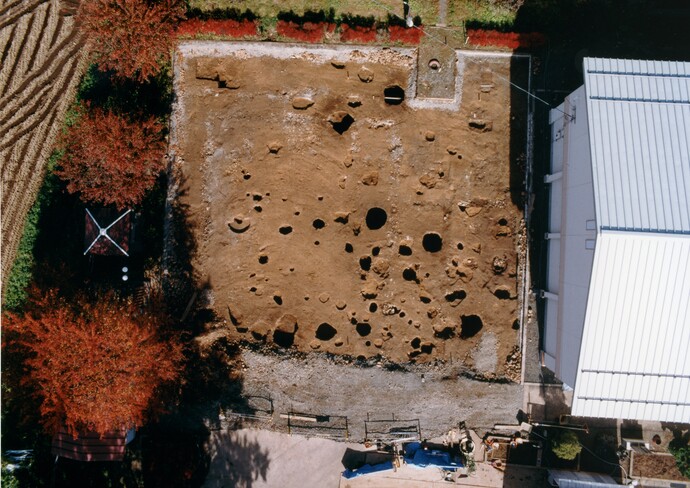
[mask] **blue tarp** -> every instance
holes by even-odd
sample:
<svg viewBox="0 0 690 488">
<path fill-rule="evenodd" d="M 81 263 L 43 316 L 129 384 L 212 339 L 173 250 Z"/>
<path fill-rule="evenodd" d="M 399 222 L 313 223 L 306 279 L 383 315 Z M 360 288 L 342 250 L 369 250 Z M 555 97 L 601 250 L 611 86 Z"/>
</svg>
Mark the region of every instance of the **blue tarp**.
<svg viewBox="0 0 690 488">
<path fill-rule="evenodd" d="M 456 457 L 451 456 L 449 452 L 432 449 L 424 449 L 419 442 L 407 444 L 405 451 L 405 457 L 408 464 L 417 466 L 423 468 L 430 466 L 438 467 L 453 471 L 459 468 L 463 467 L 461 460 Z"/>
<path fill-rule="evenodd" d="M 364 475 L 393 469 L 393 464 L 391 460 L 386 462 L 374 465 L 367 464 L 355 470 L 346 469 L 343 473 L 343 478 L 349 479 Z"/>
</svg>

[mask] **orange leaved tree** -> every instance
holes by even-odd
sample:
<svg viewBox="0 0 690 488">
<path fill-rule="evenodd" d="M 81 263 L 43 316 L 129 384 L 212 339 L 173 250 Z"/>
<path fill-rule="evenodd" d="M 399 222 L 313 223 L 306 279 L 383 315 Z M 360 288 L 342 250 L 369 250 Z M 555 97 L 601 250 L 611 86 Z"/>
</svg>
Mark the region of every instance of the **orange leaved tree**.
<svg viewBox="0 0 690 488">
<path fill-rule="evenodd" d="M 136 205 L 141 202 L 146 193 L 154 184 L 164 167 L 165 144 L 162 136 L 163 126 L 153 118 L 142 120 L 131 120 L 115 113 L 96 108 L 87 112 L 82 106 L 81 115 L 75 124 L 70 127 L 64 141 L 65 150 L 56 174 L 68 182 L 67 189 L 72 193 L 79 193 L 83 202 L 107 205 L 114 205 L 120 208 Z"/>
<path fill-rule="evenodd" d="M 104 71 L 113 70 L 117 77 L 144 81 L 159 72 L 162 64 L 168 60 L 172 44 L 173 31 L 178 21 L 184 18 L 185 4 L 183 0 L 81 0 L 78 16 L 82 29 L 90 40 L 96 55 L 96 63 Z"/>
<path fill-rule="evenodd" d="M 39 399 L 41 420 L 49 434 L 64 428 L 73 435 L 89 431 L 103 434 L 110 431 L 130 428 L 142 425 L 148 414 L 161 410 L 161 386 L 178 380 L 181 369 L 182 355 L 180 344 L 159 334 L 159 320 L 143 313 L 109 295 L 95 303 L 79 301 L 69 304 L 57 298 L 56 292 L 49 292 L 46 297 L 33 302 L 32 310 L 23 316 L 8 314 L 4 322 L 5 332 L 4 347 L 23 348 L 27 373 L 24 382 L 32 387 Z"/>
</svg>

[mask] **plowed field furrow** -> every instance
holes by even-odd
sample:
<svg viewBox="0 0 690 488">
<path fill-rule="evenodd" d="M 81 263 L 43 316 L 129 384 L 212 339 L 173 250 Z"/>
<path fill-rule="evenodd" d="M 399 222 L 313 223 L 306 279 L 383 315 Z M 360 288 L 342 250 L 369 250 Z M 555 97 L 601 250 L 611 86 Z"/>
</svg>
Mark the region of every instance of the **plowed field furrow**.
<svg viewBox="0 0 690 488">
<path fill-rule="evenodd" d="M 17 148 L 13 156 L 19 163 L 12 178 L 2 182 L 6 192 L 1 209 L 3 216 L 3 236 L 5 236 L 6 226 L 18 222 L 22 222 L 25 213 L 31 205 L 42 180 L 42 174 L 46 159 L 49 154 L 45 147 L 40 144 L 40 139 L 32 136 L 27 136 Z M 36 133 L 44 138 L 52 138 L 51 133 L 59 126 L 55 124 L 58 114 L 56 110 L 51 118 L 45 120 L 37 129 Z"/>
<path fill-rule="evenodd" d="M 12 226 L 23 223 L 23 217 L 33 201 L 38 186 L 42 180 L 44 163 L 35 160 L 33 161 L 27 161 L 22 167 L 24 171 L 8 185 L 2 184 L 10 190 L 4 196 L 8 203 L 3 202 L 3 217 L 2 230 L 3 236 L 13 231 Z M 15 246 L 21 237 L 21 232 L 12 239 L 7 244 Z M 28 200 L 25 209 L 23 204 L 25 200 Z"/>
<path fill-rule="evenodd" d="M 59 21 L 62 17 L 57 14 L 57 6 L 52 2 L 48 4 L 49 10 L 47 17 L 48 19 L 48 23 L 41 37 L 41 49 L 37 51 L 32 69 L 34 71 L 40 69 L 50 53 L 54 45 L 50 41 L 55 36 L 59 36 Z"/>
<path fill-rule="evenodd" d="M 14 169 L 18 164 L 18 151 L 17 147 L 19 143 L 15 145 L 7 148 L 0 149 L 0 156 L 2 165 L 0 168 L 0 174 L 2 178 L 3 184 L 6 180 L 10 180 L 15 169 Z"/>
<path fill-rule="evenodd" d="M 59 110 L 54 110 L 50 113 L 46 114 L 46 116 L 36 128 L 33 132 L 25 134 L 24 137 L 18 138 L 14 144 L 4 149 L 7 152 L 11 154 L 2 169 L 2 181 L 12 181 L 22 170 L 22 166 L 28 162 L 36 159 L 37 153 L 41 151 L 43 146 L 42 141 L 46 136 L 48 131 Z"/>
<path fill-rule="evenodd" d="M 37 58 L 41 50 L 41 46 L 45 38 L 44 34 L 49 23 L 51 10 L 51 3 L 48 3 L 39 9 L 43 15 L 43 21 L 37 35 L 31 35 L 32 41 L 32 44 L 30 52 L 31 54 L 30 59 L 26 68 L 26 72 L 29 73 L 33 68 Z"/>
<path fill-rule="evenodd" d="M 13 147 L 9 155 L 9 159 L 12 164 L 8 164 L 8 171 L 3 176 L 2 182 L 6 193 L 5 198 L 0 209 L 3 215 L 3 230 L 6 224 L 12 221 L 10 217 L 15 206 L 14 203 L 22 198 L 21 193 L 15 190 L 21 185 L 22 179 L 26 179 L 25 172 L 30 171 L 32 164 L 20 163 L 20 157 L 26 150 L 30 146 L 32 141 L 31 137 L 27 137 Z"/>
<path fill-rule="evenodd" d="M 0 169 L 1 172 L 3 185 L 6 180 L 11 180 L 13 172 L 12 167 L 17 166 L 18 156 L 20 149 L 17 145 L 15 146 L 0 150 L 0 155 L 2 166 Z"/>
<path fill-rule="evenodd" d="M 60 67 L 62 76 L 52 80 L 52 84 L 44 85 L 45 90 L 41 95 L 36 97 L 13 117 L 6 123 L 1 124 L 3 134 L 0 138 L 0 148 L 4 148 L 10 145 L 25 133 L 35 127 L 37 120 L 42 120 L 43 115 L 48 111 L 52 109 L 56 99 L 58 99 L 62 96 L 65 86 L 69 81 L 71 73 L 73 73 L 79 60 L 75 55 L 62 59 Z M 73 55 L 80 49 L 76 45 L 73 51 Z"/>
<path fill-rule="evenodd" d="M 0 46 L 2 49 L 2 54 L 0 58 L 0 76 L 1 78 L 2 68 L 5 64 L 10 52 L 14 38 L 14 33 L 16 29 L 16 25 L 12 26 L 0 31 Z"/>
<path fill-rule="evenodd" d="M 15 167 L 15 171 L 11 179 L 5 179 L 9 183 L 8 187 L 12 188 L 15 201 L 21 199 L 25 191 L 25 187 L 31 180 L 31 175 L 37 165 L 41 164 L 33 158 L 27 157 L 28 154 L 35 145 L 35 139 L 29 135 L 20 141 L 17 147 L 16 160 L 22 163 Z M 12 200 L 4 204 L 5 208 L 2 207 L 3 215 L 11 216 L 11 211 L 8 211 L 8 205 L 11 209 Z M 47 120 L 36 131 L 46 132 Z"/>
<path fill-rule="evenodd" d="M 14 67 L 18 62 L 21 51 L 21 45 L 28 34 L 26 28 L 30 19 L 26 18 L 19 22 L 18 22 L 13 32 L 13 37 L 9 47 L 6 52 L 7 55 L 5 61 L 0 68 L 0 93 L 7 93 L 9 84 L 12 82 L 11 73 Z"/>
<path fill-rule="evenodd" d="M 19 111 L 15 112 L 4 120 L 0 121 L 0 126 L 4 134 L 0 138 L 0 148 L 4 148 L 12 144 L 12 140 L 18 139 L 12 132 L 14 128 L 26 121 L 26 117 L 34 114 L 38 106 L 41 106 L 45 101 L 45 94 L 49 92 L 51 87 L 50 83 L 44 81 L 43 84 L 37 86 L 33 91 L 30 99 L 30 103 L 24 103 Z"/>
<path fill-rule="evenodd" d="M 10 25 L 18 21 L 21 17 L 32 13 L 37 7 L 43 3 L 47 2 L 49 0 L 35 0 L 31 2 L 21 2 L 22 4 L 19 8 L 13 9 L 5 14 L 0 12 L 0 29 L 8 25 Z"/>
<path fill-rule="evenodd" d="M 18 146 L 13 158 L 19 162 L 12 179 L 3 180 L 3 185 L 7 192 L 2 203 L 3 222 L 2 226 L 3 236 L 10 231 L 6 226 L 14 223 L 23 221 L 23 216 L 31 205 L 36 191 L 41 184 L 43 169 L 47 155 L 42 154 L 45 148 L 40 143 L 42 138 L 49 136 L 50 132 L 56 127 L 55 122 L 59 112 L 55 111 L 52 117 L 46 120 L 37 128 L 36 133 L 26 137 Z M 18 245 L 20 234 L 16 237 Z"/>
<path fill-rule="evenodd" d="M 57 19 L 57 25 L 51 37 L 50 41 L 47 45 L 49 49 L 53 49 L 60 35 L 63 31 L 63 25 L 65 21 L 64 16 L 58 14 Z"/>
<path fill-rule="evenodd" d="M 32 117 L 28 119 L 19 120 L 17 127 L 9 127 L 12 129 L 10 138 L 0 138 L 0 147 L 9 147 L 17 140 L 22 137 L 28 132 L 32 131 L 44 118 L 49 113 L 54 110 L 54 104 L 62 97 L 65 87 L 69 82 L 69 75 L 74 69 L 79 60 L 78 58 L 71 58 L 61 77 L 57 79 L 53 90 L 45 93 L 45 96 L 40 98 L 36 103 L 31 106 L 31 111 Z"/>
<path fill-rule="evenodd" d="M 22 170 L 21 166 L 22 158 L 27 152 L 32 142 L 31 134 L 19 140 L 8 150 L 9 156 L 2 170 L 2 180 L 4 184 L 14 188 L 15 185 L 14 180 L 20 176 Z M 2 210 L 6 210 L 3 207 Z"/>
<path fill-rule="evenodd" d="M 5 3 L 4 1 L 2 5 L 0 8 L 0 16 L 3 16 L 7 14 L 10 10 L 11 9 L 22 3 L 22 0 L 16 0 L 14 1 Z"/>
<path fill-rule="evenodd" d="M 50 84 L 54 82 L 54 76 L 62 67 L 69 58 L 75 55 L 81 47 L 80 40 L 71 35 L 63 40 L 56 48 L 52 50 L 45 61 L 40 67 L 34 71 L 38 74 L 34 77 L 27 77 L 20 86 L 0 99 L 0 107 L 3 107 L 3 116 L 0 120 L 0 128 L 10 127 L 11 121 L 16 118 L 18 112 L 26 105 L 26 101 L 35 97 L 37 92 L 46 84 Z M 67 49 L 66 48 L 71 41 L 75 43 Z"/>
<path fill-rule="evenodd" d="M 10 115 L 21 107 L 20 103 L 24 100 L 30 99 L 36 94 L 32 92 L 38 84 L 49 82 L 53 73 L 57 72 L 56 63 L 62 63 L 67 56 L 73 53 L 68 51 L 70 43 L 78 41 L 77 37 L 78 35 L 75 31 L 71 31 L 69 35 L 60 40 L 60 43 L 50 49 L 45 60 L 41 64 L 36 66 L 33 72 L 33 76 L 30 74 L 22 78 L 18 78 L 22 83 L 10 90 L 5 90 L 5 94 L 0 100 L 0 105 L 5 103 Z M 0 121 L 0 127 L 6 122 L 8 118 L 6 114 Z"/>
<path fill-rule="evenodd" d="M 26 63 L 27 56 L 24 52 L 25 46 L 30 36 L 32 26 L 33 26 L 35 18 L 33 14 L 28 20 L 27 26 L 23 33 L 24 34 L 18 46 L 17 54 L 13 61 L 12 66 L 7 75 L 7 81 L 5 85 L 6 89 L 11 89 L 15 81 L 21 79 L 22 72 L 21 65 Z"/>
<path fill-rule="evenodd" d="M 73 2 L 62 2 L 51 0 L 11 0 L 0 6 L 0 40 L 2 61 L 0 68 L 0 153 L 0 173 L 2 186 L 0 196 L 0 211 L 2 215 L 2 239 L 0 265 L 3 287 L 6 282 L 5 278 L 12 265 L 22 233 L 25 216 L 33 202 L 43 179 L 45 164 L 52 150 L 67 109 L 72 102 L 80 77 L 87 65 L 87 53 L 82 50 L 83 40 L 76 27 Z"/>
</svg>

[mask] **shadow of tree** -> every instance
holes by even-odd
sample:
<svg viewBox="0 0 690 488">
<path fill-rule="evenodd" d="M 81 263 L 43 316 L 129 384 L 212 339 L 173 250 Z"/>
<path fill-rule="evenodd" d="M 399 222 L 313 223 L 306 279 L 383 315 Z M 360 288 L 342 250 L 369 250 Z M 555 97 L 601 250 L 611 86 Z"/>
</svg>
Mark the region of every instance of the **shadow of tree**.
<svg viewBox="0 0 690 488">
<path fill-rule="evenodd" d="M 160 117 L 165 117 L 170 114 L 173 95 L 171 75 L 167 70 L 163 70 L 155 76 L 143 82 L 127 79 L 122 80 L 114 78 L 114 71 L 102 71 L 93 63 L 88 68 L 78 94 L 78 100 L 87 101 L 93 106 L 121 113 L 138 114 L 143 113 Z"/>
<path fill-rule="evenodd" d="M 527 137 L 529 109 L 531 102 L 525 92 L 518 89 L 517 86 L 528 88 L 530 75 L 528 58 L 513 56 L 510 62 L 510 82 L 516 86 L 511 86 L 510 93 L 510 137 L 509 148 L 510 170 L 510 189 L 511 199 L 514 204 L 521 207 L 525 204 L 524 198 L 525 178 L 525 166 L 527 162 Z"/>
<path fill-rule="evenodd" d="M 142 430 L 142 462 L 146 486 L 163 487 L 196 487 L 205 485 L 211 463 L 216 451 L 221 450 L 219 445 L 213 449 L 215 438 L 223 433 L 219 414 L 229 405 L 241 405 L 247 408 L 246 401 L 242 396 L 242 377 L 237 366 L 239 351 L 236 346 L 229 344 L 223 336 L 202 346 L 192 339 L 188 353 L 187 367 L 184 376 L 184 386 L 180 393 L 180 403 L 176 408 Z M 244 449 L 248 452 L 257 451 L 253 458 L 260 459 L 259 446 L 245 444 Z M 196 315 L 191 321 L 197 321 Z"/>
<path fill-rule="evenodd" d="M 169 313 L 181 319 L 188 302 L 194 293 L 203 289 L 202 285 L 198 283 L 193 273 L 192 262 L 197 250 L 197 244 L 194 235 L 195 226 L 192 220 L 190 206 L 182 202 L 182 198 L 186 195 L 189 190 L 185 179 L 173 161 L 168 172 L 169 181 L 165 213 L 163 263 L 163 287 Z"/>
<path fill-rule="evenodd" d="M 203 424 L 202 417 L 194 408 L 186 407 L 173 414 L 161 419 L 157 423 L 149 425 L 142 430 L 142 467 L 145 486 L 158 487 L 201 487 L 208 472 L 210 458 L 203 447 L 210 433 L 209 429 Z"/>
<path fill-rule="evenodd" d="M 634 420 L 623 420 L 623 421 L 620 427 L 620 434 L 621 438 L 634 439 L 643 439 L 643 430 L 641 425 L 638 421 Z"/>
<path fill-rule="evenodd" d="M 252 414 L 254 410 L 242 394 L 243 379 L 241 373 L 239 347 L 228 340 L 222 329 L 209 329 L 208 324 L 217 321 L 207 303 L 207 292 L 213 288 L 209 281 L 195 272 L 193 264 L 198 248 L 195 235 L 198 227 L 202 224 L 184 197 L 189 193 L 189 183 L 173 160 L 168 173 L 169 180 L 165 219 L 162 284 L 168 313 L 178 322 L 177 326 L 187 345 L 187 362 L 178 404 L 166 415 L 142 431 L 142 469 L 146 486 L 174 487 L 225 486 L 250 487 L 260 476 L 265 480 L 269 462 L 268 453 L 256 442 L 229 429 L 220 415 L 228 410 Z M 212 463 L 214 479 L 207 479 Z"/>
<path fill-rule="evenodd" d="M 669 448 L 676 449 L 690 445 L 690 424 L 671 423 L 667 422 L 662 422 L 661 425 L 663 430 L 668 430 L 672 432 L 674 438 L 669 443 Z"/>
<path fill-rule="evenodd" d="M 552 386 L 547 384 L 543 384 L 540 386 L 542 398 L 544 398 L 544 419 L 548 421 L 553 421 L 557 422 L 562 414 L 570 414 L 570 406 L 565 396 L 562 388 L 557 386 Z"/>
<path fill-rule="evenodd" d="M 220 432 L 213 433 L 207 444 L 207 450 L 211 458 L 211 470 L 214 474 L 212 478 L 207 479 L 206 486 L 213 487 L 230 486 L 240 488 L 251 488 L 258 479 L 266 481 L 269 466 L 271 462 L 268 450 L 261 447 L 257 441 L 249 438 L 246 432 L 240 431 L 230 431 Z"/>
<path fill-rule="evenodd" d="M 505 467 L 502 486 L 505 488 L 534 488 L 538 487 L 549 486 L 547 482 L 547 474 L 545 470 L 541 470 L 522 467 L 507 464 Z"/>
</svg>

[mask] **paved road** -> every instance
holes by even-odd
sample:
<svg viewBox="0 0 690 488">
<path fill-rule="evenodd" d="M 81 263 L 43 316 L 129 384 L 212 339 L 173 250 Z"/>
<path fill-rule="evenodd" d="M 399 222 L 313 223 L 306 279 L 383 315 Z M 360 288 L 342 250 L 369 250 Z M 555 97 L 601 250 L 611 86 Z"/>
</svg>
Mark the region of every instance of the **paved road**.
<svg viewBox="0 0 690 488">
<path fill-rule="evenodd" d="M 310 439 L 296 435 L 292 436 L 269 431 L 244 429 L 235 431 L 214 431 L 210 437 L 208 446 L 211 457 L 211 463 L 204 487 L 212 488 L 260 488 L 279 487 L 283 488 L 338 487 L 340 477 L 343 467 L 341 461 L 347 447 L 360 449 L 361 446 L 321 439 Z"/>
<path fill-rule="evenodd" d="M 205 484 L 206 488 L 267 488 L 271 487 L 292 488 L 337 488 L 434 487 L 447 486 L 448 482 L 442 482 L 442 472 L 436 468 L 420 469 L 406 465 L 394 472 L 389 471 L 349 480 L 341 479 L 342 458 L 347 448 L 363 450 L 363 445 L 350 444 L 321 439 L 308 438 L 262 430 L 243 429 L 236 431 L 217 431 L 212 433 L 209 443 L 211 462 Z M 456 484 L 462 486 L 485 487 L 538 488 L 544 486 L 543 471 L 509 466 L 505 472 L 480 462 L 475 473 L 470 477 L 458 480 Z"/>
</svg>

